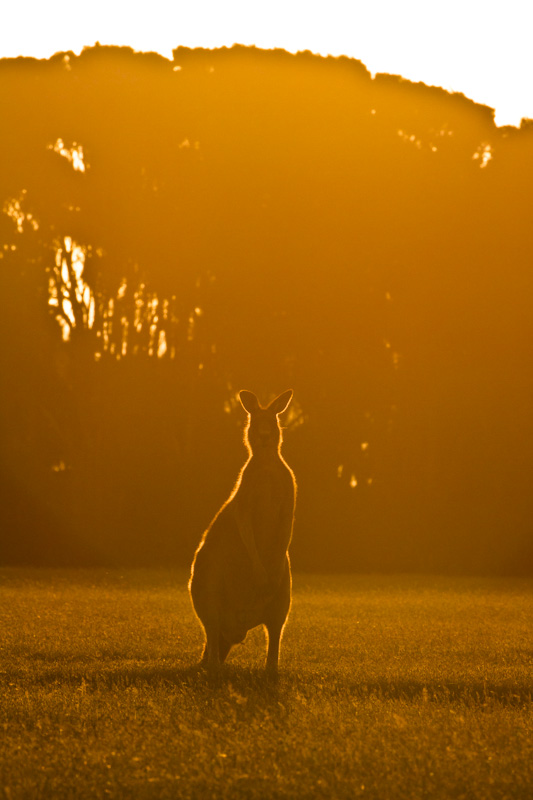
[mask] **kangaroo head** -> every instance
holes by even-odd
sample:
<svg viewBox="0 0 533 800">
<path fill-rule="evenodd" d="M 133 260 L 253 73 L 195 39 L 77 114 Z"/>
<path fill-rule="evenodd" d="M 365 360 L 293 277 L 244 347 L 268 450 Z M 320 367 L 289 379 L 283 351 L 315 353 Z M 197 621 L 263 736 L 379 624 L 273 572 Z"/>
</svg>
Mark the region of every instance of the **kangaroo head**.
<svg viewBox="0 0 533 800">
<path fill-rule="evenodd" d="M 245 431 L 245 440 L 249 445 L 253 453 L 257 453 L 275 450 L 279 450 L 282 439 L 282 433 L 278 418 L 279 414 L 286 410 L 292 398 L 293 390 L 288 390 L 277 397 L 266 407 L 262 407 L 254 393 L 244 390 L 239 393 L 240 400 L 243 407 L 249 414 L 248 426 Z"/>
</svg>

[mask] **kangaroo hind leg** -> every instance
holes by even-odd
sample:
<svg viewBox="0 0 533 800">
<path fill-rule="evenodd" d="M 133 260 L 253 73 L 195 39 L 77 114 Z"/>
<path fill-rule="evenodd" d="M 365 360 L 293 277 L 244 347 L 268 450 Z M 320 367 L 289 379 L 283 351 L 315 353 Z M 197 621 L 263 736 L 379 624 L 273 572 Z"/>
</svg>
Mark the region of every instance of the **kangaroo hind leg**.
<svg viewBox="0 0 533 800">
<path fill-rule="evenodd" d="M 219 639 L 219 654 L 220 664 L 224 663 L 232 647 L 232 644 L 226 640 L 222 634 L 220 634 Z"/>
<path fill-rule="evenodd" d="M 266 627 L 268 636 L 268 643 L 266 665 L 266 670 L 268 674 L 275 677 L 278 673 L 279 654 L 280 648 L 281 637 L 285 621 L 275 620 L 266 623 Z"/>
<path fill-rule="evenodd" d="M 221 661 L 221 651 L 220 644 L 221 636 L 218 625 L 214 620 L 208 623 L 204 622 L 204 627 L 206 639 L 200 665 L 202 667 L 207 668 L 209 673 L 216 673 L 220 667 Z"/>
</svg>

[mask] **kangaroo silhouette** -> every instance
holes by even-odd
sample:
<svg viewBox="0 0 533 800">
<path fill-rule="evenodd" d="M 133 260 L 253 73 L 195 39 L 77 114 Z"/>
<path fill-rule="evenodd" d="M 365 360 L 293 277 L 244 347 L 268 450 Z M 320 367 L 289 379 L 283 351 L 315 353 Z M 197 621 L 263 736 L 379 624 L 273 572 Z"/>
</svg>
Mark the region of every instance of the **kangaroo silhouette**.
<svg viewBox="0 0 533 800">
<path fill-rule="evenodd" d="M 224 662 L 232 646 L 243 641 L 248 631 L 259 625 L 265 626 L 268 634 L 267 671 L 277 674 L 281 637 L 291 606 L 291 574 L 288 550 L 292 535 L 296 493 L 295 476 L 281 455 L 282 432 L 278 418 L 287 408 L 292 398 L 292 389 L 276 397 L 267 407 L 262 407 L 253 392 L 241 391 L 239 395 L 242 406 L 248 413 L 248 423 L 243 434 L 249 457 L 241 470 L 231 495 L 218 512 L 204 534 L 193 560 L 189 589 L 194 609 L 204 629 L 206 638 L 201 664 L 214 672 Z"/>
</svg>

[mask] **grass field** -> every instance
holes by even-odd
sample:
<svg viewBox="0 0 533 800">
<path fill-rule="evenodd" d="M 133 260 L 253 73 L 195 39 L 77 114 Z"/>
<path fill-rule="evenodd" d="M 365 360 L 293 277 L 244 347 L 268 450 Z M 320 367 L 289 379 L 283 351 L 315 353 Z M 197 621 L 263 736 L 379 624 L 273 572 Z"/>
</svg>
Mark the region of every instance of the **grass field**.
<svg viewBox="0 0 533 800">
<path fill-rule="evenodd" d="M 263 679 L 264 641 L 262 631 L 254 631 L 231 655 L 220 684 L 214 685 L 192 668 L 201 653 L 202 635 L 186 594 L 186 574 L 167 571 L 68 571 L 1 569 L 0 574 L 0 798 L 371 798 L 389 800 L 400 798 L 522 798 L 533 798 L 533 581 L 522 580 L 418 577 L 295 576 L 293 607 L 283 641 L 279 684 L 273 685 Z"/>
</svg>

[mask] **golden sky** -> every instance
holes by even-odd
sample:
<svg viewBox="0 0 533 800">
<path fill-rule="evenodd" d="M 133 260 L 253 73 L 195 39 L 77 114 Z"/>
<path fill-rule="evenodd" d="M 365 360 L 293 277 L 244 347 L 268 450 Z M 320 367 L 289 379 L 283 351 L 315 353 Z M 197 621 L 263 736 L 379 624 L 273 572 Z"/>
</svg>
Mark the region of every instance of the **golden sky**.
<svg viewBox="0 0 533 800">
<path fill-rule="evenodd" d="M 530 0 L 449 0 L 445 3 L 431 0 L 233 0 L 146 0 L 142 2 L 118 0 L 27 0 L 23 4 L 7 2 L 0 15 L 0 57 L 23 55 L 45 58 L 62 49 L 79 53 L 82 47 L 96 43 L 128 45 L 138 50 L 154 50 L 170 58 L 172 49 L 178 45 L 216 47 L 238 43 L 268 48 L 281 47 L 293 52 L 306 49 L 316 53 L 353 56 L 364 62 L 371 72 L 388 72 L 463 93 L 478 102 L 496 107 L 496 124 L 519 124 L 522 117 L 533 117 L 533 50 L 530 40 L 533 6 Z"/>
</svg>

